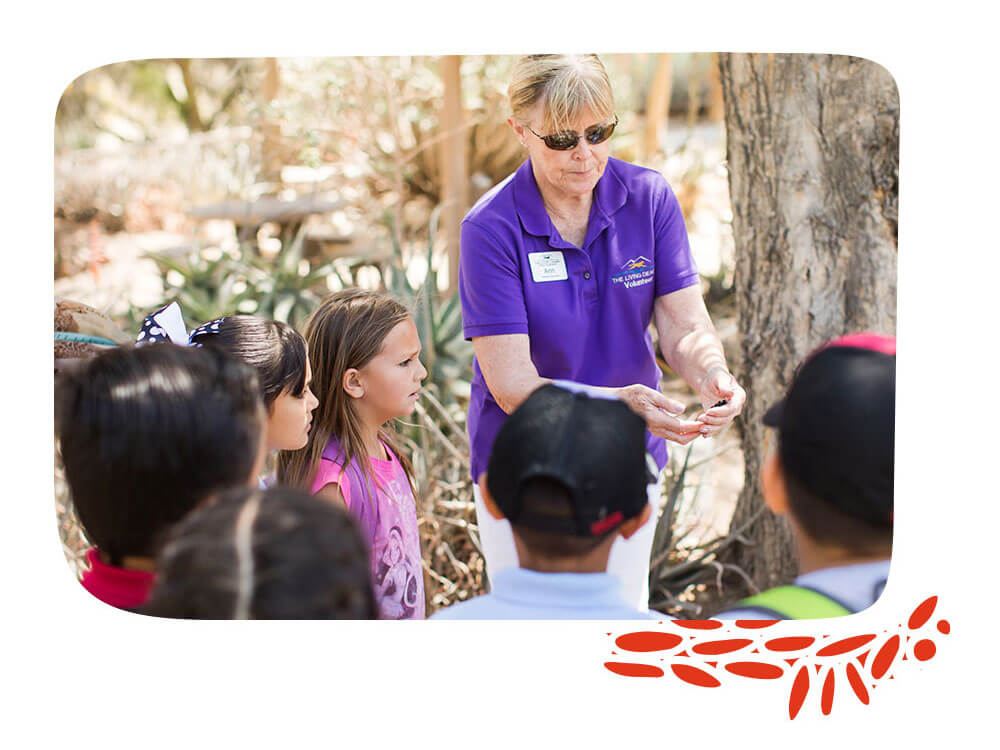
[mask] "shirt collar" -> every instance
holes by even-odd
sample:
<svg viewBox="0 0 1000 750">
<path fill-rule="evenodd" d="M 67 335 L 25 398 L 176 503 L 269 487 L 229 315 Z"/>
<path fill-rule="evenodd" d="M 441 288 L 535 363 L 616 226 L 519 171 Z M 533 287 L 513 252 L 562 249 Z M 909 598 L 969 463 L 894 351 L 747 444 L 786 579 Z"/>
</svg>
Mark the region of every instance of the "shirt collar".
<svg viewBox="0 0 1000 750">
<path fill-rule="evenodd" d="M 606 573 L 543 573 L 518 567 L 501 569 L 492 579 L 492 595 L 500 600 L 544 608 L 563 607 L 579 608 L 583 603 L 587 608 L 620 607 L 624 605 L 622 588 L 618 579 Z"/>
<path fill-rule="evenodd" d="M 568 245 L 556 237 L 557 233 L 546 211 L 532 171 L 531 163 L 529 158 L 516 170 L 512 184 L 515 207 L 524 230 L 532 235 L 548 237 L 554 246 Z M 594 200 L 585 245 L 611 222 L 610 217 L 625 205 L 628 195 L 627 188 L 617 172 L 617 160 L 609 157 L 605 170 L 594 190 Z"/>
<path fill-rule="evenodd" d="M 91 569 L 84 574 L 82 583 L 87 590 L 102 601 L 116 607 L 129 609 L 138 607 L 145 603 L 153 586 L 155 573 L 128 569 L 107 564 L 102 561 L 96 548 L 92 548 L 87 552 L 86 559 Z"/>
</svg>

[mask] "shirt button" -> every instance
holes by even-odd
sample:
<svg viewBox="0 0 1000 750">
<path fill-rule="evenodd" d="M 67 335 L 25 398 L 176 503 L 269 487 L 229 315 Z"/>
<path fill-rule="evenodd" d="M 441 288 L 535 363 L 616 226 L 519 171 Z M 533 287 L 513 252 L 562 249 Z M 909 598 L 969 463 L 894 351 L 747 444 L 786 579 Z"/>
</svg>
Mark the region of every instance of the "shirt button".
<svg viewBox="0 0 1000 750">
<path fill-rule="evenodd" d="M 591 277 L 591 273 L 589 272 L 585 272 L 584 274 L 584 278 L 589 280 Z"/>
</svg>

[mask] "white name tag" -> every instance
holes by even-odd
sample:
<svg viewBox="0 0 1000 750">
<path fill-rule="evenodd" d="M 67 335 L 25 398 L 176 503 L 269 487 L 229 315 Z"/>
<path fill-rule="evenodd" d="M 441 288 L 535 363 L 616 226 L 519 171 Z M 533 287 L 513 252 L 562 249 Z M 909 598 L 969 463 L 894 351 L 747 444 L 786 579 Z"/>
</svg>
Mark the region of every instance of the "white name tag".
<svg viewBox="0 0 1000 750">
<path fill-rule="evenodd" d="M 568 275 L 564 258 L 562 251 L 528 253 L 528 257 L 531 269 L 532 277 L 535 282 L 542 282 L 566 280 Z"/>
</svg>

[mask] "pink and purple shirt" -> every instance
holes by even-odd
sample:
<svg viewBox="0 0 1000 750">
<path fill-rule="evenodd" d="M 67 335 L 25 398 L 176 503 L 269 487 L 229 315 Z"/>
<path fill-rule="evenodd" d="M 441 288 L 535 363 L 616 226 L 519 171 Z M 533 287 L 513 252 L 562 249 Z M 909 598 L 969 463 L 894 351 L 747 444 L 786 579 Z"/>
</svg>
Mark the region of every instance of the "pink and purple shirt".
<svg viewBox="0 0 1000 750">
<path fill-rule="evenodd" d="M 342 467 L 343 459 L 338 440 L 334 436 L 325 448 L 310 492 L 315 493 L 328 484 L 337 484 L 349 511 L 357 520 L 369 549 L 371 570 L 380 619 L 425 619 L 425 600 L 421 551 L 415 502 L 405 470 L 390 448 L 383 443 L 388 459 L 370 458 L 374 482 L 363 474 L 356 460 L 352 460 L 344 471 Z"/>
<path fill-rule="evenodd" d="M 584 242 L 580 248 L 562 239 L 545 210 L 529 161 L 479 200 L 462 221 L 459 284 L 465 338 L 512 334 L 528 334 L 532 361 L 540 376 L 599 386 L 618 387 L 638 383 L 657 389 L 660 377 L 649 330 L 656 298 L 700 282 L 679 204 L 669 185 L 660 173 L 611 158 L 596 186 Z M 506 417 L 487 387 L 477 360 L 474 367 L 468 421 L 473 479 L 485 471 L 492 443 Z M 665 440 L 647 433 L 647 448 L 662 469 L 667 457 Z"/>
</svg>

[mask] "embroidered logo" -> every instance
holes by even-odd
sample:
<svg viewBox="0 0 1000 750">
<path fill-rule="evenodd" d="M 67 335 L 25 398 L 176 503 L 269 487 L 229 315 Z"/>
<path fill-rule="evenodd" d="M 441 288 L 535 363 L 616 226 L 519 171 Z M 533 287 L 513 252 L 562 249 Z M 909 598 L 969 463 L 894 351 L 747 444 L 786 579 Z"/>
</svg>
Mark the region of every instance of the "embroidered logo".
<svg viewBox="0 0 1000 750">
<path fill-rule="evenodd" d="M 654 269 L 653 262 L 644 256 L 638 256 L 637 258 L 631 259 L 622 265 L 620 271 L 612 276 L 611 278 L 614 283 L 622 284 L 626 288 L 631 288 L 647 284 L 652 282 L 654 277 Z"/>
</svg>

